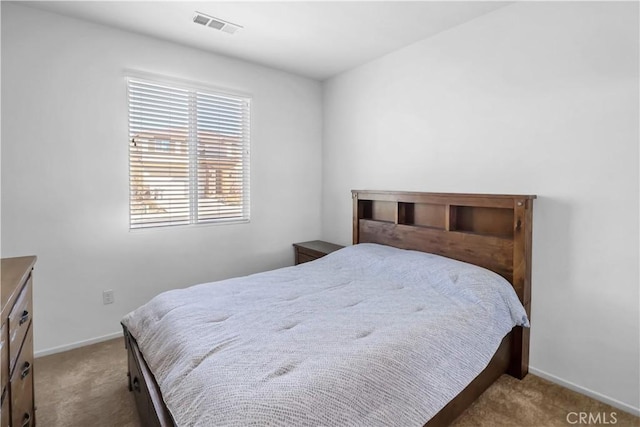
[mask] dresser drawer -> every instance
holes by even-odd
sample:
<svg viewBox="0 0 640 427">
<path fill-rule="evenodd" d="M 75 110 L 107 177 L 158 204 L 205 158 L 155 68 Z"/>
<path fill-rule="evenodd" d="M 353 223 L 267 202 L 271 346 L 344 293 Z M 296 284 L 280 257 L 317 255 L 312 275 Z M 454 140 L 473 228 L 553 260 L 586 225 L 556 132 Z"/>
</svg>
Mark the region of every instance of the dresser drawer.
<svg viewBox="0 0 640 427">
<path fill-rule="evenodd" d="M 12 427 L 25 427 L 33 425 L 34 414 L 33 413 L 33 336 L 30 332 L 26 337 L 22 350 L 18 356 L 16 366 L 11 377 L 11 405 Z"/>
<path fill-rule="evenodd" d="M 314 241 L 310 241 L 297 243 L 293 244 L 295 252 L 295 265 L 318 259 L 330 253 L 343 248 L 343 246 L 323 241 L 318 240 Z"/>
<path fill-rule="evenodd" d="M 0 387 L 0 395 L 4 392 L 9 381 L 9 354 L 8 349 L 7 326 L 7 321 L 2 326 L 0 330 L 0 366 L 1 372 L 0 376 L 1 380 Z"/>
<path fill-rule="evenodd" d="M 318 256 L 312 256 L 302 252 L 297 253 L 297 258 L 296 263 L 299 264 L 315 260 L 319 258 Z"/>
<path fill-rule="evenodd" d="M 300 247 L 299 246 L 298 251 L 299 255 L 307 257 L 313 260 L 320 258 L 326 255 L 326 253 L 308 248 Z"/>
<path fill-rule="evenodd" d="M 31 318 L 33 310 L 32 303 L 32 280 L 30 275 L 28 280 L 10 313 L 8 322 L 9 334 L 9 350 L 10 372 L 13 372 L 20 349 L 23 341 L 31 322 Z"/>
<path fill-rule="evenodd" d="M 9 393 L 7 389 L 2 396 L 2 400 L 0 412 L 0 427 L 10 427 L 10 423 L 9 400 Z"/>
</svg>

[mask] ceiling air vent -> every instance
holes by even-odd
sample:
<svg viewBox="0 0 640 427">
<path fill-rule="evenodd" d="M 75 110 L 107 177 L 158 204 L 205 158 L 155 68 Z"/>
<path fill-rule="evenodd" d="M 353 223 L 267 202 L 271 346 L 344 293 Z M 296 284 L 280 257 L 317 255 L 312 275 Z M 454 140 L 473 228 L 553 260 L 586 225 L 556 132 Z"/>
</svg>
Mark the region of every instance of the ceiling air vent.
<svg viewBox="0 0 640 427">
<path fill-rule="evenodd" d="M 215 18 L 199 12 L 195 12 L 193 18 L 193 22 L 211 28 L 225 32 L 230 34 L 234 34 L 235 32 L 244 27 L 219 19 L 220 18 Z"/>
</svg>

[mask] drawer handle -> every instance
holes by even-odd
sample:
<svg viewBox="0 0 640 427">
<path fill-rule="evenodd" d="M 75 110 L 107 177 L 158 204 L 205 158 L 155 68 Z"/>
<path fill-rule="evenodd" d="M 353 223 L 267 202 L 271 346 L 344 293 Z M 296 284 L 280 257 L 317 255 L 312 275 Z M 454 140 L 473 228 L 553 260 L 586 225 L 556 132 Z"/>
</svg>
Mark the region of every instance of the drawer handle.
<svg viewBox="0 0 640 427">
<path fill-rule="evenodd" d="M 140 392 L 140 386 L 139 379 L 136 377 L 134 377 L 133 382 L 133 389 L 138 392 Z"/>
<path fill-rule="evenodd" d="M 22 380 L 23 379 L 29 375 L 31 368 L 31 366 L 29 362 L 25 362 L 20 376 Z"/>
<path fill-rule="evenodd" d="M 29 312 L 26 310 L 24 310 L 21 317 L 19 321 L 19 325 L 21 325 L 25 323 L 29 320 Z"/>
<path fill-rule="evenodd" d="M 23 419 L 23 421 L 21 427 L 29 427 L 31 424 L 31 418 L 29 413 L 25 413 Z"/>
</svg>

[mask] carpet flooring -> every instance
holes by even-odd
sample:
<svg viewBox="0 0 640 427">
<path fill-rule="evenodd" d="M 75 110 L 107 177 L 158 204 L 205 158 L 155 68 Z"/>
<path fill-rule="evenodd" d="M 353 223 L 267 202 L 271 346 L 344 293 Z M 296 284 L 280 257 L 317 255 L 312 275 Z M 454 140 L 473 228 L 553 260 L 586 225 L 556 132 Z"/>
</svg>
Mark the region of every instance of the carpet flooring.
<svg viewBox="0 0 640 427">
<path fill-rule="evenodd" d="M 57 354 L 35 359 L 35 388 L 37 411 L 37 423 L 39 427 L 140 427 L 132 394 L 128 392 L 126 374 L 126 352 L 123 339 L 117 339 Z M 580 425 L 596 425 L 595 418 L 584 418 L 584 423 L 579 423 L 580 412 L 598 416 L 599 425 L 613 425 L 625 427 L 640 427 L 640 419 L 617 409 L 529 374 L 524 380 L 520 381 L 505 375 L 490 387 L 452 426 L 459 427 L 498 427 L 502 426 L 545 427 Z"/>
</svg>

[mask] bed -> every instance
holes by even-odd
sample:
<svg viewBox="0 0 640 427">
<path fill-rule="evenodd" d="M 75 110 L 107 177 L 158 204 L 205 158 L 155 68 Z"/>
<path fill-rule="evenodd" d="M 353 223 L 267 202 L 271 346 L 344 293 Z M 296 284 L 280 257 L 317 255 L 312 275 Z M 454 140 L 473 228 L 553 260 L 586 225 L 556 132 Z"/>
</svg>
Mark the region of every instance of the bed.
<svg viewBox="0 0 640 427">
<path fill-rule="evenodd" d="M 309 264 L 164 293 L 122 320 L 129 359 L 129 388 L 133 393 L 144 426 L 204 425 L 448 425 L 504 372 L 521 379 L 528 371 L 528 319 L 530 303 L 532 201 L 533 196 L 453 194 L 353 190 L 353 245 Z"/>
</svg>

